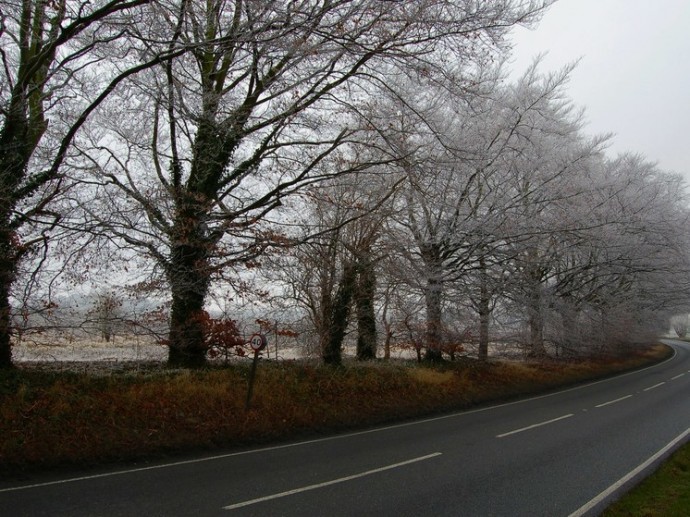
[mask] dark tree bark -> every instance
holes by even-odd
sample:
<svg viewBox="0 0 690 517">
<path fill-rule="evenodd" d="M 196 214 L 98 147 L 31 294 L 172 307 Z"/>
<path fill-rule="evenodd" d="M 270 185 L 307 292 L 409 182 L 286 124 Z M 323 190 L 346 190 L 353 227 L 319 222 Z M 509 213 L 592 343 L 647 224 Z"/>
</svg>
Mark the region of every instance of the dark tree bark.
<svg viewBox="0 0 690 517">
<path fill-rule="evenodd" d="M 571 296 L 563 296 L 561 302 L 560 314 L 561 320 L 561 343 L 562 353 L 567 356 L 576 356 L 579 344 L 577 321 L 578 321 L 579 309 L 571 298 Z"/>
<path fill-rule="evenodd" d="M 441 284 L 434 279 L 430 279 L 425 290 L 425 297 L 427 318 L 426 337 L 426 351 L 424 357 L 425 361 L 437 362 L 442 360 L 441 341 L 442 343 L 442 332 L 441 303 L 442 297 Z"/>
<path fill-rule="evenodd" d="M 170 280 L 172 293 L 172 304 L 171 308 L 169 337 L 168 341 L 169 349 L 168 363 L 172 366 L 183 367 L 196 367 L 203 366 L 206 361 L 205 330 L 203 325 L 204 303 L 209 283 L 208 276 L 203 273 L 196 263 L 192 263 L 192 255 L 182 256 L 174 277 Z"/>
<path fill-rule="evenodd" d="M 14 275 L 13 264 L 5 258 L 5 250 L 8 243 L 0 243 L 0 369 L 8 369 L 12 367 L 11 333 L 12 329 L 11 320 L 11 308 L 9 300 L 9 295 L 13 282 Z M 0 231 L 0 240 L 5 232 Z"/>
<path fill-rule="evenodd" d="M 488 287 L 488 279 L 485 270 L 484 260 L 480 258 L 480 294 L 478 306 L 479 320 L 479 336 L 478 359 L 485 362 L 488 358 L 489 332 L 490 317 L 491 315 L 490 295 Z"/>
<path fill-rule="evenodd" d="M 542 307 L 541 283 L 534 283 L 531 287 L 528 299 L 528 323 L 530 331 L 529 354 L 530 357 L 541 358 L 547 355 L 544 343 L 544 319 Z"/>
<path fill-rule="evenodd" d="M 356 270 L 354 264 L 350 263 L 344 264 L 343 274 L 338 289 L 335 295 L 330 318 L 330 327 L 328 332 L 327 339 L 322 350 L 322 357 L 325 364 L 336 366 L 342 364 L 342 345 L 347 327 L 352 297 L 355 289 L 356 275 Z"/>
<path fill-rule="evenodd" d="M 9 214 L 9 208 L 4 195 L 0 194 L 0 240 L 0 369 L 12 368 L 12 361 L 11 338 L 12 328 L 10 298 L 11 289 L 15 279 L 17 263 L 16 256 L 16 247 L 12 241 L 12 231 L 8 228 Z"/>
<path fill-rule="evenodd" d="M 367 252 L 364 258 L 361 258 L 358 264 L 357 291 L 355 296 L 358 327 L 358 335 L 356 356 L 360 360 L 370 360 L 376 358 L 377 344 L 377 334 L 374 301 L 376 285 L 376 276 L 374 266 Z"/>
<path fill-rule="evenodd" d="M 27 168 L 32 153 L 45 130 L 46 125 L 42 112 L 36 113 L 36 109 L 31 109 L 29 100 L 38 101 L 35 95 L 29 96 L 17 87 L 13 93 L 8 112 L 0 131 L 0 368 L 12 368 L 11 335 L 12 329 L 10 297 L 11 289 L 16 277 L 17 269 L 21 254 L 14 230 L 15 223 L 13 219 L 18 201 L 16 195 L 27 173 Z M 29 123 L 33 122 L 33 130 Z"/>
<path fill-rule="evenodd" d="M 424 295 L 426 307 L 426 329 L 425 342 L 426 348 L 424 360 L 432 362 L 438 362 L 443 360 L 441 347 L 443 335 L 442 318 L 442 306 L 443 284 L 442 278 L 443 272 L 440 247 L 434 244 L 430 244 L 422 247 L 422 256 L 427 272 L 427 282 L 424 288 Z"/>
<path fill-rule="evenodd" d="M 384 344 L 384 360 L 389 360 L 390 358 L 391 344 L 393 336 L 393 331 L 389 328 L 386 330 L 386 334 Z"/>
<path fill-rule="evenodd" d="M 382 309 L 382 320 L 384 328 L 385 333 L 384 348 L 384 360 L 390 360 L 391 344 L 394 335 L 392 325 L 388 318 L 389 304 L 389 295 L 384 296 L 384 301 Z"/>
<path fill-rule="evenodd" d="M 203 366 L 206 361 L 205 329 L 203 321 L 204 305 L 211 279 L 211 268 L 209 262 L 209 254 L 213 249 L 214 243 L 204 230 L 203 219 L 205 195 L 198 195 L 181 197 L 171 237 L 173 243 L 167 268 L 168 280 L 171 287 L 172 301 L 170 319 L 168 363 L 174 366 L 193 367 Z M 211 167 L 207 167 L 208 173 L 212 172 Z"/>
</svg>

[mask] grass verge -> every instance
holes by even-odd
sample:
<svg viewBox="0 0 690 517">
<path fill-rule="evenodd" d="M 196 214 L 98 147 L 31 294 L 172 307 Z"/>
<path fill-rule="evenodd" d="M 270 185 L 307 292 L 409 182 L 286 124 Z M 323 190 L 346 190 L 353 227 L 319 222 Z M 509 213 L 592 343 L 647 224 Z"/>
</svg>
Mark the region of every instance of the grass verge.
<svg viewBox="0 0 690 517">
<path fill-rule="evenodd" d="M 623 497 L 608 508 L 602 513 L 602 517 L 687 517 L 690 513 L 690 443 L 678 450 L 653 474 L 644 480 Z"/>
<path fill-rule="evenodd" d="M 259 365 L 251 408 L 245 411 L 249 365 L 188 371 L 156 369 L 94 375 L 85 373 L 40 371 L 31 368 L 0 371 L 0 476 L 12 477 L 27 471 L 66 466 L 81 466 L 162 456 L 175 452 L 247 445 L 362 427 L 519 397 L 605 376 L 661 360 L 672 353 L 669 347 L 658 344 L 618 358 L 530 363 L 458 361 L 433 367 L 407 363 L 349 364 L 338 369 L 299 362 L 266 362 Z"/>
</svg>

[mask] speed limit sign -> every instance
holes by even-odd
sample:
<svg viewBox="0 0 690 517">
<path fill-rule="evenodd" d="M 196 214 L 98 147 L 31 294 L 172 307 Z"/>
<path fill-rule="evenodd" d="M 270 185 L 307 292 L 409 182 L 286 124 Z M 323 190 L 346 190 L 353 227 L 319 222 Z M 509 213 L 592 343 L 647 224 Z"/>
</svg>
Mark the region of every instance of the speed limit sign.
<svg viewBox="0 0 690 517">
<path fill-rule="evenodd" d="M 265 336 L 259 333 L 256 333 L 251 336 L 249 340 L 249 344 L 254 351 L 254 355 L 250 372 L 249 377 L 247 397 L 245 406 L 245 410 L 249 410 L 252 396 L 257 365 L 259 358 L 259 353 L 267 344 L 267 340 Z"/>
<path fill-rule="evenodd" d="M 261 334 L 257 333 L 252 335 L 249 341 L 250 347 L 255 351 L 261 351 L 267 344 L 267 340 L 265 336 Z"/>
</svg>

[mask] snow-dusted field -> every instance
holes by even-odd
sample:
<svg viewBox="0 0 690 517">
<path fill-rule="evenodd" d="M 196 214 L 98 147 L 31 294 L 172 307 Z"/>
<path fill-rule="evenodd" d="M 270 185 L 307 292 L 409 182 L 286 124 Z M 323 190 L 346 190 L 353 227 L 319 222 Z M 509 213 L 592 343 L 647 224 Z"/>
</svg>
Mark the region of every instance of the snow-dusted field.
<svg viewBox="0 0 690 517">
<path fill-rule="evenodd" d="M 144 362 L 166 362 L 168 354 L 168 350 L 166 346 L 159 344 L 149 337 L 135 336 L 115 336 L 108 342 L 100 339 L 84 336 L 77 337 L 54 336 L 42 335 L 39 339 L 23 340 L 13 346 L 12 352 L 13 358 L 16 364 L 85 363 L 110 363 L 114 364 Z M 288 346 L 284 343 L 277 344 L 269 342 L 268 348 L 261 353 L 263 358 L 286 360 L 309 357 L 309 352 L 304 347 L 294 346 Z M 224 358 L 220 357 L 215 360 L 221 363 Z"/>
<path fill-rule="evenodd" d="M 12 352 L 14 361 L 18 363 L 55 362 L 120 362 L 143 361 L 164 361 L 167 356 L 167 348 L 153 342 L 149 339 L 137 338 L 115 337 L 108 342 L 87 338 L 69 339 L 65 338 L 43 339 L 39 341 L 23 341 L 15 345 Z"/>
<path fill-rule="evenodd" d="M 114 336 L 109 342 L 94 336 L 69 334 L 55 334 L 51 335 L 47 333 L 22 340 L 13 346 L 13 359 L 17 364 L 32 365 L 38 364 L 47 365 L 51 364 L 64 366 L 78 364 L 120 365 L 135 363 L 164 363 L 167 359 L 168 351 L 167 347 L 158 343 L 151 336 L 123 335 Z M 292 360 L 319 357 L 318 351 L 299 342 L 299 340 L 281 337 L 277 343 L 269 338 L 268 347 L 260 354 L 263 358 L 271 360 Z M 492 343 L 489 351 L 490 357 L 517 358 L 524 357 L 524 349 L 513 343 Z M 391 359 L 412 360 L 416 359 L 416 352 L 412 346 L 392 346 L 390 353 Z M 477 354 L 476 346 L 466 343 L 464 350 L 458 352 L 458 356 L 467 355 L 475 358 Z M 355 356 L 354 346 L 345 346 L 344 356 Z M 217 357 L 214 362 L 223 362 L 225 358 Z M 382 346 L 379 351 L 379 357 L 383 356 Z M 251 358 L 250 351 L 243 360 Z M 233 355 L 232 360 L 239 359 Z"/>
</svg>

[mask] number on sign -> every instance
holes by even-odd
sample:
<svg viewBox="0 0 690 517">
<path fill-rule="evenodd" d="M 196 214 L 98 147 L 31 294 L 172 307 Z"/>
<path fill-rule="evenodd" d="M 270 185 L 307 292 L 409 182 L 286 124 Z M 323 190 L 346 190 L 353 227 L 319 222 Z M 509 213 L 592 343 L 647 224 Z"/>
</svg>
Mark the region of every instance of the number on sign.
<svg viewBox="0 0 690 517">
<path fill-rule="evenodd" d="M 250 345 L 254 351 L 258 351 L 262 350 L 266 345 L 267 341 L 264 335 L 260 334 L 253 334 L 250 339 Z"/>
</svg>

